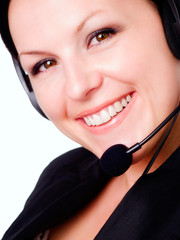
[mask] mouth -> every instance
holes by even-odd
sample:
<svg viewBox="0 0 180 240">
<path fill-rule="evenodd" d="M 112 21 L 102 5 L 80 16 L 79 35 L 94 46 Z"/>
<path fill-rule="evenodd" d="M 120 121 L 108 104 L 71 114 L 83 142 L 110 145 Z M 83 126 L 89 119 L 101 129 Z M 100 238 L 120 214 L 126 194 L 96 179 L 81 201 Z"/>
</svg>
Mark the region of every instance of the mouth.
<svg viewBox="0 0 180 240">
<path fill-rule="evenodd" d="M 93 127 L 100 126 L 110 121 L 117 115 L 124 110 L 131 100 L 132 97 L 131 94 L 129 94 L 127 95 L 121 99 L 111 104 L 100 110 L 100 111 L 90 115 L 87 115 L 83 117 L 84 121 L 88 127 Z"/>
</svg>

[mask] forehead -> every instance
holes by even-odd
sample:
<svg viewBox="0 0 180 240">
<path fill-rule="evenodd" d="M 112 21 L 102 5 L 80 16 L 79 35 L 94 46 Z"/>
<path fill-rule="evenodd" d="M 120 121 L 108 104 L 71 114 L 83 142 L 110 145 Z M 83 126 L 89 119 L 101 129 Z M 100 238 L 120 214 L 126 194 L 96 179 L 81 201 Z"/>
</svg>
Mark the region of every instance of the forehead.
<svg viewBox="0 0 180 240">
<path fill-rule="evenodd" d="M 117 12 L 120 14 L 124 14 L 122 13 L 129 10 L 138 10 L 138 5 L 145 5 L 142 3 L 148 2 L 148 0 L 100 0 L 58 0 L 11 0 L 9 8 L 9 16 L 10 24 L 13 25 L 13 21 L 19 24 L 19 25 L 24 23 L 28 24 L 28 22 L 32 23 L 35 20 L 37 25 L 45 16 L 45 24 L 51 21 L 56 20 L 67 25 L 71 20 L 75 23 L 80 19 L 85 17 L 90 12 L 99 10 L 103 11 L 107 10 Z"/>
<path fill-rule="evenodd" d="M 32 1 L 26 0 L 10 0 L 9 15 L 10 23 L 13 24 L 13 20 L 12 22 L 11 19 L 16 20 L 16 22 L 20 19 L 24 21 L 20 21 L 22 25 L 25 20 L 26 24 L 30 21 L 36 21 L 37 25 L 45 16 L 46 18 L 46 23 L 51 22 L 49 21 L 57 20 L 67 25 L 71 20 L 75 23 L 81 18 L 83 18 L 90 12 L 101 10 L 107 10 L 113 9 L 114 11 L 118 8 L 116 7 L 120 5 L 123 10 L 125 3 L 130 2 L 135 2 L 140 0 L 98 0 L 75 0 L 77 1 L 71 0 L 30 0 Z"/>
<path fill-rule="evenodd" d="M 147 8 L 147 0 L 87 0 L 11 0 L 9 8 L 9 21 L 10 31 L 18 51 L 19 46 L 23 44 L 37 44 L 40 39 L 48 42 L 57 34 L 57 30 L 62 33 L 66 32 L 66 34 L 81 28 L 85 21 L 91 19 L 91 23 L 93 24 L 93 16 L 98 16 L 104 15 L 104 18 L 108 19 L 110 15 L 117 16 L 123 21 L 124 15 L 130 19 L 135 15 L 139 15 L 140 12 L 143 12 L 143 7 Z"/>
</svg>

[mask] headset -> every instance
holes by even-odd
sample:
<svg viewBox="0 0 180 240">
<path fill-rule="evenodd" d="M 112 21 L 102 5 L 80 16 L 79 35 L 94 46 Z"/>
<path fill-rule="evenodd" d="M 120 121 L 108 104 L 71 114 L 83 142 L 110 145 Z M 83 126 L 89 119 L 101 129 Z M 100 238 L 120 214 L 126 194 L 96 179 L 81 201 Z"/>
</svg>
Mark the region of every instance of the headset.
<svg viewBox="0 0 180 240">
<path fill-rule="evenodd" d="M 23 87 L 30 100 L 31 103 L 36 110 L 44 117 L 48 119 L 40 107 L 38 103 L 32 87 L 31 84 L 30 80 L 28 76 L 28 74 L 26 74 L 21 65 L 18 59 L 17 59 L 13 57 L 12 60 L 13 58 L 14 67 L 15 65 L 16 72 Z"/>
<path fill-rule="evenodd" d="M 164 29 L 167 41 L 170 48 L 172 52 L 176 58 L 180 59 L 180 0 L 154 0 L 154 2 L 158 5 L 161 16 Z M 44 117 L 48 119 L 40 107 L 37 101 L 31 85 L 30 80 L 28 76 L 24 71 L 18 59 L 14 58 L 13 57 L 13 62 L 18 76 L 22 85 L 30 100 L 30 101 L 36 110 Z"/>
</svg>

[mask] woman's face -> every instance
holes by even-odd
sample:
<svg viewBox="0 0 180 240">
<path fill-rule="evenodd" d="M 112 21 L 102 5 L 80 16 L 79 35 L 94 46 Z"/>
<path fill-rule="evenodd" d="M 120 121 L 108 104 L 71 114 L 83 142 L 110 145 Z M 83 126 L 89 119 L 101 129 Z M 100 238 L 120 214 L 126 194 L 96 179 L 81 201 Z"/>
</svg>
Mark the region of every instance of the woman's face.
<svg viewBox="0 0 180 240">
<path fill-rule="evenodd" d="M 105 150 L 112 145 L 119 143 L 130 146 L 144 138 L 174 110 L 180 99 L 180 90 L 179 63 L 173 56 L 168 48 L 158 12 L 152 4 L 145 0 L 75 0 L 11 0 L 9 12 L 9 18 L 10 30 L 23 67 L 29 75 L 36 96 L 41 107 L 50 120 L 55 124 L 60 131 L 100 157 Z M 144 151 L 151 150 L 160 137 L 160 134 L 145 146 Z"/>
</svg>

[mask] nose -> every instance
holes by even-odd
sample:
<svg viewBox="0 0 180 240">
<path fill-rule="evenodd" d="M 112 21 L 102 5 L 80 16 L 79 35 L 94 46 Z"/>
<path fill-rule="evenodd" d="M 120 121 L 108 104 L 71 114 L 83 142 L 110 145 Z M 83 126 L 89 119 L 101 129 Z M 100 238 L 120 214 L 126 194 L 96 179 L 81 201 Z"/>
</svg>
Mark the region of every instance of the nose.
<svg viewBox="0 0 180 240">
<path fill-rule="evenodd" d="M 101 86 L 103 82 L 103 78 L 101 73 L 95 68 L 93 64 L 88 64 L 82 59 L 76 62 L 72 61 L 69 63 L 65 69 L 65 88 L 66 94 L 70 99 L 75 100 L 77 101 L 86 99 L 96 92 Z"/>
</svg>

